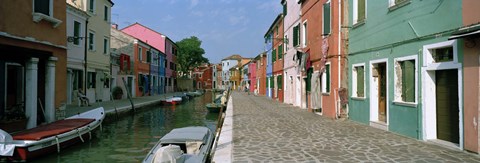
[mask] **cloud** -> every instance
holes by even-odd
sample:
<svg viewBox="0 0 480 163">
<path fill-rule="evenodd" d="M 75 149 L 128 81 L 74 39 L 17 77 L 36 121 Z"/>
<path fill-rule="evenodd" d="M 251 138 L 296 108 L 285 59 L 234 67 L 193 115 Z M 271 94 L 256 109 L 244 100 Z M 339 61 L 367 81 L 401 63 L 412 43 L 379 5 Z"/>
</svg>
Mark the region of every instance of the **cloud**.
<svg viewBox="0 0 480 163">
<path fill-rule="evenodd" d="M 188 8 L 192 8 L 198 5 L 199 1 L 200 0 L 191 0 L 190 3 L 190 7 Z"/>
<path fill-rule="evenodd" d="M 174 17 L 169 14 L 167 15 L 166 15 L 160 19 L 162 20 L 160 21 L 168 22 L 174 19 Z"/>
</svg>

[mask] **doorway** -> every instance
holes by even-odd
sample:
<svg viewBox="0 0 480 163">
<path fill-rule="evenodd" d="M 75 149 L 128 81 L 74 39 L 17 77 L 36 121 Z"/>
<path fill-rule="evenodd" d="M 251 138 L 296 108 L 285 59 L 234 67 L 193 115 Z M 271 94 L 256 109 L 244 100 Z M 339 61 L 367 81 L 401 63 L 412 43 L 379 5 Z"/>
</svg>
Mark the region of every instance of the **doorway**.
<svg viewBox="0 0 480 163">
<path fill-rule="evenodd" d="M 371 63 L 370 92 L 371 92 L 370 97 L 370 121 L 381 126 L 377 126 L 383 129 L 387 129 L 388 121 L 388 107 L 387 103 L 388 99 L 388 84 L 387 74 L 388 76 L 387 59 L 382 59 L 384 60 L 379 60 Z"/>
<path fill-rule="evenodd" d="M 458 87 L 458 77 L 457 70 L 453 69 L 454 70 L 439 70 L 435 72 L 435 76 L 436 86 L 435 88 L 436 92 L 436 107 L 437 139 L 443 140 L 457 144 L 459 143 L 459 120 Z"/>
<path fill-rule="evenodd" d="M 24 104 L 24 83 L 25 85 L 24 76 L 24 68 L 22 65 L 15 63 L 7 63 L 6 66 L 6 78 L 4 79 L 6 84 L 5 86 L 7 95 L 6 96 L 6 104 L 5 108 L 9 108 L 14 107 L 18 105 L 23 106 Z"/>
</svg>

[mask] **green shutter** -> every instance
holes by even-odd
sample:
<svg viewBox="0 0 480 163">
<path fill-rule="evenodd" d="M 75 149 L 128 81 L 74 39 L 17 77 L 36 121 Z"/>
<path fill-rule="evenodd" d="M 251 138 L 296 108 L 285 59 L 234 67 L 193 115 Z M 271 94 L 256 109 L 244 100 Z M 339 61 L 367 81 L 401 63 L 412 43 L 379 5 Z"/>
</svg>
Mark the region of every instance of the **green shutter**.
<svg viewBox="0 0 480 163">
<path fill-rule="evenodd" d="M 323 34 L 325 35 L 330 34 L 331 28 L 331 22 L 330 7 L 330 3 L 325 3 L 323 6 L 323 26 L 324 24 L 323 29 L 324 29 Z"/>
<path fill-rule="evenodd" d="M 409 61 L 404 61 L 401 63 L 402 75 L 402 101 L 407 102 L 415 102 L 415 61 L 413 60 L 407 60 Z"/>
<path fill-rule="evenodd" d="M 313 68 L 309 68 L 307 71 L 306 86 L 306 91 L 309 92 L 311 91 L 311 81 L 313 72 Z"/>
<path fill-rule="evenodd" d="M 79 45 L 80 29 L 80 23 L 76 21 L 74 21 L 74 43 L 75 45 Z"/>
<path fill-rule="evenodd" d="M 283 15 L 286 16 L 287 14 L 287 3 L 286 1 L 283 5 Z"/>
<path fill-rule="evenodd" d="M 364 20 L 365 18 L 365 9 L 366 11 L 365 4 L 365 0 L 358 0 L 358 11 L 357 16 L 358 14 L 358 19 L 357 21 L 359 22 Z"/>
<path fill-rule="evenodd" d="M 274 88 L 274 76 L 271 76 L 270 79 L 270 87 L 268 88 Z"/>
<path fill-rule="evenodd" d="M 297 34 L 299 34 L 298 30 L 299 32 L 298 26 L 294 26 L 293 29 L 293 46 L 297 46 L 298 44 L 298 39 L 299 35 Z"/>
<path fill-rule="evenodd" d="M 330 65 L 326 65 L 326 92 L 330 92 L 330 85 L 331 87 L 330 79 L 331 75 L 330 77 Z"/>
<path fill-rule="evenodd" d="M 364 67 L 362 66 L 360 67 L 356 67 L 357 79 L 356 84 L 357 82 L 357 87 L 356 94 L 357 92 L 357 97 L 364 97 Z"/>
<path fill-rule="evenodd" d="M 280 60 L 283 56 L 283 44 L 281 44 L 278 48 L 278 57 Z"/>
<path fill-rule="evenodd" d="M 278 88 L 280 89 L 284 88 L 283 87 L 282 83 L 283 85 L 282 81 L 283 81 L 282 75 L 278 75 L 280 76 L 277 76 L 277 80 Z"/>
<path fill-rule="evenodd" d="M 272 52 L 272 62 L 275 62 L 276 60 L 276 49 L 273 49 Z"/>
</svg>

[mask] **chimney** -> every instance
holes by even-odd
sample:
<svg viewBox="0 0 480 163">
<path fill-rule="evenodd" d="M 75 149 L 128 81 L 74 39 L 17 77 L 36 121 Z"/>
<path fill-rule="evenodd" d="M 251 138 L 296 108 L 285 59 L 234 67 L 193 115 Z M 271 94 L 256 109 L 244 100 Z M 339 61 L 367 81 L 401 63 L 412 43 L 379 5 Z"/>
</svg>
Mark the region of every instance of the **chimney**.
<svg viewBox="0 0 480 163">
<path fill-rule="evenodd" d="M 118 24 L 113 23 L 111 26 L 113 28 L 118 30 Z"/>
</svg>

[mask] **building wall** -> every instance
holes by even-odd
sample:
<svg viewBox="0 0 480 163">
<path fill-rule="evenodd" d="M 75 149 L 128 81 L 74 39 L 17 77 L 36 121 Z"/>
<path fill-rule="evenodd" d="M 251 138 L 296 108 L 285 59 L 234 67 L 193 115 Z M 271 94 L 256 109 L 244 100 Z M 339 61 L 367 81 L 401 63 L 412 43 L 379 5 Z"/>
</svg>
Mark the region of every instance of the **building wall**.
<svg viewBox="0 0 480 163">
<path fill-rule="evenodd" d="M 145 44 L 140 43 L 136 43 L 138 44 L 135 44 L 135 50 L 134 48 L 135 54 L 135 78 L 136 96 L 138 97 L 147 95 L 144 93 L 146 93 L 143 88 L 145 86 L 140 87 L 139 82 L 139 74 L 145 75 L 149 75 L 150 73 L 150 64 L 146 62 L 146 52 L 149 48 L 149 46 Z M 142 61 L 139 61 L 138 59 L 139 55 L 142 55 Z M 142 49 L 141 53 L 139 53 L 139 48 L 143 48 Z M 144 80 L 146 79 L 142 79 L 140 80 Z M 150 85 L 150 80 L 149 83 Z"/>
<path fill-rule="evenodd" d="M 258 88 L 258 94 L 261 95 L 265 96 L 266 94 L 266 85 L 267 87 L 266 80 L 266 66 L 267 61 L 266 60 L 267 58 L 265 53 L 260 54 L 260 57 L 256 57 L 258 58 L 257 64 L 261 64 L 257 66 L 259 67 L 258 68 L 256 72 L 256 77 L 257 81 L 260 81 L 256 84 L 258 85 L 257 90 Z"/>
<path fill-rule="evenodd" d="M 377 2 L 367 1 L 366 13 L 366 20 L 364 24 L 353 24 L 353 5 L 349 6 L 349 26 L 354 26 L 349 32 L 349 57 L 348 55 L 349 67 L 348 71 L 349 77 L 349 97 L 350 119 L 367 124 L 372 124 L 371 114 L 369 109 L 371 105 L 371 75 L 372 63 L 380 59 L 384 59 L 387 64 L 387 97 L 386 101 L 387 105 L 387 130 L 414 138 L 422 138 L 422 124 L 424 120 L 422 116 L 422 86 L 420 70 L 422 65 L 421 64 L 422 49 L 424 45 L 447 41 L 447 36 L 441 36 L 435 37 L 435 33 L 455 29 L 461 24 L 460 13 L 452 12 L 461 10 L 461 4 L 456 1 L 428 1 L 412 0 L 410 3 L 389 12 L 388 1 Z M 405 105 L 394 103 L 394 99 L 395 95 L 394 91 L 395 81 L 390 79 L 394 79 L 394 59 L 407 56 L 417 56 L 416 86 L 416 105 Z M 365 98 L 352 98 L 354 90 L 352 90 L 352 64 L 365 64 Z M 371 50 L 371 48 L 380 47 L 393 44 L 396 45 L 392 47 L 385 47 L 378 50 Z M 415 7 L 423 6 L 423 10 L 414 10 Z M 430 36 L 417 40 L 417 36 Z M 348 2 L 352 4 L 352 0 Z"/>
<path fill-rule="evenodd" d="M 294 0 L 286 0 L 287 6 L 287 13 L 284 17 L 284 36 L 288 37 L 288 42 L 284 44 L 285 48 L 285 56 L 283 60 L 284 62 L 284 102 L 288 104 L 292 104 L 295 106 L 300 106 L 300 103 L 295 103 L 297 96 L 301 96 L 295 93 L 295 88 L 301 83 L 297 83 L 295 79 L 298 74 L 298 72 L 295 67 L 295 63 L 294 56 L 298 51 L 293 47 L 293 28 L 301 22 L 301 6 Z"/>
<path fill-rule="evenodd" d="M 278 87 L 278 76 L 282 75 L 283 77 L 283 71 L 285 55 L 284 50 L 285 52 L 284 43 L 284 29 L 283 14 L 279 20 L 275 23 L 275 28 L 278 28 L 278 32 L 274 31 L 274 39 L 272 44 L 273 48 L 276 52 L 276 57 L 275 61 L 273 61 L 272 73 L 274 78 L 274 84 L 273 89 L 274 87 L 273 95 L 274 99 L 279 100 L 277 101 L 283 102 L 283 89 L 284 91 L 283 85 L 284 85 L 282 76 L 282 87 Z M 282 53 L 280 55 L 280 51 L 281 49 Z"/>
<path fill-rule="evenodd" d="M 257 89 L 257 81 L 256 79 L 257 75 L 256 70 L 257 72 L 256 66 L 257 68 L 257 61 L 255 60 L 253 61 L 248 65 L 249 73 L 248 77 L 250 81 L 250 85 L 249 90 L 250 92 L 254 92 L 255 89 Z"/>
<path fill-rule="evenodd" d="M 266 41 L 265 47 L 266 55 L 266 84 L 266 88 L 265 92 L 266 96 L 270 97 L 274 97 L 272 95 L 273 89 L 269 87 L 271 87 L 270 81 L 272 78 L 273 65 L 271 56 L 273 45 L 273 32 L 269 31 L 266 35 L 267 37 L 265 41 Z"/>
</svg>

